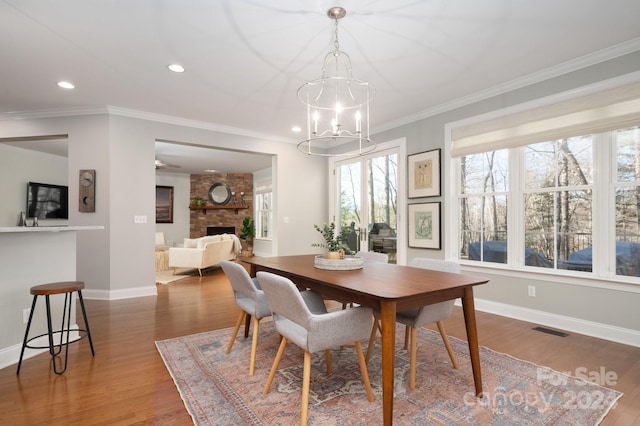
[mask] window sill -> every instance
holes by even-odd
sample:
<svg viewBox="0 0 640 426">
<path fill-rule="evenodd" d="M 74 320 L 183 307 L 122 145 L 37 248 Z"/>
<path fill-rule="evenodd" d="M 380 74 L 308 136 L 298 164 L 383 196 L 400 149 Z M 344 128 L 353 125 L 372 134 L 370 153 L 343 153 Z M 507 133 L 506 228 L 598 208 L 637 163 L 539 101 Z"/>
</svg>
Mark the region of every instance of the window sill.
<svg viewBox="0 0 640 426">
<path fill-rule="evenodd" d="M 580 273 L 562 272 L 555 270 L 547 270 L 517 269 L 505 264 L 479 264 L 475 262 L 471 262 L 459 261 L 463 270 L 469 272 L 513 277 L 573 285 L 628 292 L 633 293 L 640 293 L 640 282 L 617 279 L 609 277 L 601 277 L 593 275 L 589 276 L 577 275 Z"/>
</svg>

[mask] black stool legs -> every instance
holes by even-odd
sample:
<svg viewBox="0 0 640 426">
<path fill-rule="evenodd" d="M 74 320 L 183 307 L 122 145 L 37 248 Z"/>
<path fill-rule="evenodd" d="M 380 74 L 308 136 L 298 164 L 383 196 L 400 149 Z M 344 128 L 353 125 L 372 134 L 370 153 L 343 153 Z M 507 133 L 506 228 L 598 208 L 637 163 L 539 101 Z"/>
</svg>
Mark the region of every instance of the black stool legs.
<svg viewBox="0 0 640 426">
<path fill-rule="evenodd" d="M 36 304 L 37 296 L 33 296 L 32 306 L 31 307 L 28 321 L 26 329 L 20 356 L 16 374 L 19 374 L 20 372 L 22 361 L 25 349 L 27 347 L 28 337 Z"/>
<path fill-rule="evenodd" d="M 81 307 L 84 322 L 86 329 L 86 334 L 88 338 L 90 345 L 92 356 L 95 356 L 95 353 L 92 340 L 88 321 L 85 308 L 82 294 L 81 290 L 78 290 L 78 296 Z"/>
<path fill-rule="evenodd" d="M 70 329 L 71 322 L 72 292 L 65 292 L 65 298 L 61 326 L 59 330 L 53 330 L 50 302 L 50 294 L 44 294 L 45 298 L 47 321 L 48 332 L 31 338 L 28 338 L 37 300 L 38 294 L 34 295 L 21 352 L 16 374 L 20 373 L 25 348 L 40 349 L 48 349 L 52 358 L 53 370 L 58 375 L 62 374 L 67 370 L 68 350 L 69 344 L 78 341 L 87 336 L 90 344 L 92 356 L 95 356 L 95 353 L 81 290 L 76 290 L 77 291 L 85 326 L 85 329 L 76 328 Z M 29 344 L 34 340 L 44 336 L 48 337 L 49 346 L 37 346 Z M 65 346 L 64 362 L 61 369 L 59 370 L 56 362 Z M 71 332 L 79 332 L 79 338 L 70 339 Z M 54 343 L 54 335 L 60 334 L 59 343 Z M 66 333 L 66 341 L 64 336 Z"/>
</svg>

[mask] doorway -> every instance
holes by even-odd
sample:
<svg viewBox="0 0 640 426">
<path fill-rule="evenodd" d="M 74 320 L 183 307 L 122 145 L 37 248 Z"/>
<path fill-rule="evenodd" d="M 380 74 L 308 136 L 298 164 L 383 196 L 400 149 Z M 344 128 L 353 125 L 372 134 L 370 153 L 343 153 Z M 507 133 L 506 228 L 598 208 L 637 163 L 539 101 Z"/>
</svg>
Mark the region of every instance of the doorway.
<svg viewBox="0 0 640 426">
<path fill-rule="evenodd" d="M 332 166 L 334 179 L 332 187 L 333 203 L 332 215 L 339 228 L 348 227 L 352 229 L 347 244 L 354 253 L 358 251 L 372 251 L 388 254 L 390 263 L 398 263 L 398 247 L 404 246 L 404 233 L 399 231 L 403 229 L 403 212 L 399 208 L 404 202 L 403 192 L 404 184 L 404 160 L 403 145 L 400 140 L 380 147 L 376 152 L 363 156 L 334 161 Z"/>
</svg>

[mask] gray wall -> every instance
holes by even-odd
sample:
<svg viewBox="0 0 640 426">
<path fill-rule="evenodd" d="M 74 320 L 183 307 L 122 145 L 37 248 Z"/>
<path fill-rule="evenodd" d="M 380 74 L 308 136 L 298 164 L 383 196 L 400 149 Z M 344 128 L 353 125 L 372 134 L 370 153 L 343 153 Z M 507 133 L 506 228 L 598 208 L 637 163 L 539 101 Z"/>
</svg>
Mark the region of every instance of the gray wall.
<svg viewBox="0 0 640 426">
<path fill-rule="evenodd" d="M 493 274 L 488 268 L 479 273 L 477 268 L 472 273 L 487 276 L 492 283 L 476 288 L 476 297 L 497 305 L 506 304 L 517 308 L 510 310 L 510 314 L 517 315 L 518 307 L 537 311 L 539 320 L 555 325 L 564 323 L 565 317 L 570 317 L 578 330 L 582 321 L 597 323 L 588 325 L 583 329 L 599 328 L 594 334 L 603 337 L 620 332 L 636 344 L 640 343 L 640 286 L 627 285 L 625 290 L 607 288 L 607 283 L 601 283 L 599 288 L 576 284 L 556 282 L 552 279 L 538 280 Z M 407 137 L 407 155 L 444 147 L 445 125 L 456 121 L 519 104 L 640 70 L 640 52 L 635 52 L 603 63 L 534 84 L 425 118 L 412 123 L 379 132 L 375 136 L 375 140 L 389 140 L 400 137 Z M 440 198 L 429 198 L 428 201 L 443 201 L 443 250 L 437 251 L 408 248 L 408 261 L 415 257 L 427 257 L 444 258 L 446 250 L 446 232 L 453 224 L 448 221 L 447 209 L 456 208 L 447 204 L 444 196 Z M 450 159 L 445 158 L 443 148 L 443 190 L 447 188 L 450 163 Z M 537 297 L 533 298 L 527 296 L 527 285 L 537 285 Z"/>
<path fill-rule="evenodd" d="M 182 173 L 168 173 L 158 172 L 156 175 L 156 185 L 169 186 L 173 187 L 174 197 L 173 223 L 156 223 L 156 232 L 164 232 L 165 238 L 169 242 L 173 244 L 182 244 L 185 238 L 189 238 L 190 216 L 190 211 L 187 207 L 190 202 L 190 175 Z"/>
<path fill-rule="evenodd" d="M 155 194 L 156 177 L 154 165 L 156 139 L 165 139 L 217 147 L 238 149 L 275 155 L 274 165 L 275 215 L 273 248 L 276 254 L 314 253 L 309 243 L 316 239 L 313 224 L 326 221 L 327 189 L 326 159 L 306 156 L 296 150 L 295 145 L 255 138 L 224 134 L 210 130 L 183 126 L 110 114 L 105 110 L 104 114 L 68 117 L 15 120 L 5 120 L 0 130 L 0 137 L 12 137 L 63 134 L 69 134 L 68 178 L 71 202 L 69 223 L 75 225 L 103 225 L 105 230 L 78 234 L 77 279 L 85 281 L 87 297 L 110 299 L 155 294 L 154 274 Z M 79 213 L 73 201 L 78 199 L 78 169 L 96 169 L 96 213 Z M 147 224 L 135 224 L 133 216 L 147 216 Z M 302 199 L 301 195 L 311 192 L 315 195 Z"/>
<path fill-rule="evenodd" d="M 48 154 L 0 143 L 0 187 L 2 195 L 0 205 L 0 226 L 17 226 L 19 212 L 26 211 L 27 184 L 29 181 L 61 185 L 68 185 L 68 162 L 66 157 Z M 65 225 L 69 221 L 58 219 L 54 220 L 40 219 L 39 224 L 46 226 Z"/>
</svg>

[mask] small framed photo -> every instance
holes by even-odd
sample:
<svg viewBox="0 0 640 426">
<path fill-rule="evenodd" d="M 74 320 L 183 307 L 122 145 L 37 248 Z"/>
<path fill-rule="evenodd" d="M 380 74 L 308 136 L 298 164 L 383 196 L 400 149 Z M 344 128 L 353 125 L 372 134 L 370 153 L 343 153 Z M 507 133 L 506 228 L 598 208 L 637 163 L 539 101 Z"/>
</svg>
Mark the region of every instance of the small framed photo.
<svg viewBox="0 0 640 426">
<path fill-rule="evenodd" d="M 432 202 L 434 203 L 410 204 L 409 207 L 408 217 L 409 247 L 441 250 L 441 224 L 440 220 L 441 208 L 441 202 Z"/>
<path fill-rule="evenodd" d="M 408 156 L 408 198 L 415 198 L 437 196 L 441 196 L 440 164 L 441 148 Z"/>
<path fill-rule="evenodd" d="M 174 200 L 173 191 L 174 188 L 171 186 L 156 186 L 156 223 L 173 223 L 173 204 Z"/>
</svg>

